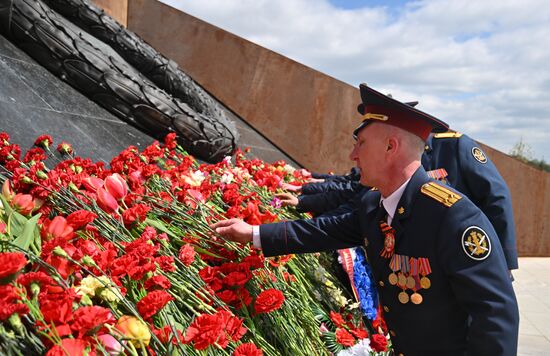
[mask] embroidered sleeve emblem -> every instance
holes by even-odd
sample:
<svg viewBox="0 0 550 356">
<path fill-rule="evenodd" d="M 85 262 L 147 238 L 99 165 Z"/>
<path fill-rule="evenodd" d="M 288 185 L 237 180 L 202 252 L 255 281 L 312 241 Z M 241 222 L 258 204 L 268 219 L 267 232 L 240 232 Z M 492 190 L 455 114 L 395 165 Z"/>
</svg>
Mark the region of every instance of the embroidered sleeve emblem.
<svg viewBox="0 0 550 356">
<path fill-rule="evenodd" d="M 473 147 L 472 150 L 472 154 L 474 158 L 478 161 L 483 164 L 487 162 L 487 158 L 484 153 L 481 149 L 477 147 Z"/>
<path fill-rule="evenodd" d="M 464 232 L 462 236 L 462 245 L 463 249 L 467 256 L 475 260 L 480 261 L 486 259 L 490 255 L 491 249 L 491 245 L 490 240 L 488 236 L 483 229 L 476 226 L 469 226 Z"/>
</svg>

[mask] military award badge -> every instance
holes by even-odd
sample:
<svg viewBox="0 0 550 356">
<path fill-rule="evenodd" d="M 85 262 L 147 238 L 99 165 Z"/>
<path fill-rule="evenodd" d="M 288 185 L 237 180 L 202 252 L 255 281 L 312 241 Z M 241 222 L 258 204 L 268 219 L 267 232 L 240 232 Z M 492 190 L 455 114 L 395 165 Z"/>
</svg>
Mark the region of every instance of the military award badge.
<svg viewBox="0 0 550 356">
<path fill-rule="evenodd" d="M 395 246 L 395 230 L 384 221 L 380 221 L 380 227 L 381 231 L 384 236 L 384 246 L 380 254 L 383 258 L 389 258 L 393 255 Z"/>
<path fill-rule="evenodd" d="M 431 273 L 431 267 L 428 259 L 420 257 L 418 258 L 402 255 L 394 254 L 390 261 L 389 266 L 392 271 L 388 277 L 388 280 L 391 285 L 395 285 L 402 290 L 398 294 L 398 300 L 403 304 L 409 303 L 409 301 L 416 305 L 423 303 L 424 297 L 420 294 L 420 290 L 430 288 L 431 283 L 427 276 Z M 409 289 L 413 292 L 410 296 L 406 289 Z"/>
</svg>

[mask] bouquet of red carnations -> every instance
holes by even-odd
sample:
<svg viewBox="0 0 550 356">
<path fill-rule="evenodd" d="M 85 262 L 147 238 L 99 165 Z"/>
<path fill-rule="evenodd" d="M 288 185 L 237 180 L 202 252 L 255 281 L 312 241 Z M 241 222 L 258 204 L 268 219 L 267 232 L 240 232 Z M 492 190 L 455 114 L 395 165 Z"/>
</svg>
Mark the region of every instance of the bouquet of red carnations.
<svg viewBox="0 0 550 356">
<path fill-rule="evenodd" d="M 266 260 L 258 250 L 225 240 L 209 228 L 210 224 L 221 219 L 237 217 L 254 224 L 299 218 L 300 214 L 279 204 L 272 197 L 283 181 L 302 180 L 301 173 L 281 161 L 270 164 L 254 159 L 247 159 L 242 151 L 216 164 L 200 164 L 176 145 L 175 135 L 168 135 L 162 145 L 156 142 L 140 152 L 136 147 L 129 147 L 112 160 L 108 169 L 103 163 L 75 156 L 70 145 L 62 141 L 52 153 L 52 137 L 43 134 L 25 155 L 6 133 L 0 133 L 0 178 L 2 185 L 0 213 L 0 349 L 6 354 L 87 355 L 99 354 L 220 355 L 330 355 L 319 328 L 318 311 L 341 310 L 352 304 L 342 292 L 337 280 L 324 269 L 317 255 L 285 256 Z"/>
</svg>

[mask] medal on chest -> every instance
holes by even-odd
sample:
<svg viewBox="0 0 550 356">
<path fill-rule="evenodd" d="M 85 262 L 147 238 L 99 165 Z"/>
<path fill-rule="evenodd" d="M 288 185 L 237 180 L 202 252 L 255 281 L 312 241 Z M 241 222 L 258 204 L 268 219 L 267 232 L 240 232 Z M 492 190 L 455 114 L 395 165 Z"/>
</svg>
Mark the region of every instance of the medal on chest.
<svg viewBox="0 0 550 356">
<path fill-rule="evenodd" d="M 409 301 L 413 304 L 417 305 L 422 303 L 424 299 L 422 295 L 419 292 L 423 289 L 430 289 L 431 283 L 427 275 L 431 274 L 431 269 L 429 261 L 427 258 L 416 258 L 397 254 L 393 254 L 389 263 L 389 266 L 392 272 L 388 276 L 388 280 L 390 284 L 396 286 L 402 290 L 397 295 L 399 302 L 406 305 Z M 413 292 L 409 295 L 408 290 Z"/>
<path fill-rule="evenodd" d="M 380 229 L 384 238 L 384 246 L 380 254 L 383 258 L 390 258 L 394 254 L 395 244 L 395 230 L 384 221 L 380 221 Z"/>
</svg>

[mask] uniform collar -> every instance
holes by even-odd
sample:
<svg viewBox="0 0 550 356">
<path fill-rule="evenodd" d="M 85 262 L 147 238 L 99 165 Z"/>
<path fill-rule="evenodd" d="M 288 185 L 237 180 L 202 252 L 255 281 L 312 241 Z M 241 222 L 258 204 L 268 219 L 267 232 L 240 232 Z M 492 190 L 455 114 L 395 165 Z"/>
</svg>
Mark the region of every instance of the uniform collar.
<svg viewBox="0 0 550 356">
<path fill-rule="evenodd" d="M 381 196 L 380 204 L 383 205 L 389 217 L 388 222 L 390 225 L 394 217 L 397 206 L 400 201 L 403 194 L 407 185 L 411 179 L 410 178 L 405 182 L 396 190 L 386 198 Z"/>
<path fill-rule="evenodd" d="M 408 182 L 405 188 L 397 205 L 394 222 L 399 222 L 397 221 L 408 216 L 411 210 L 411 207 L 413 203 L 418 191 L 420 190 L 421 186 L 430 180 L 424 168 L 421 165 L 415 172 Z M 393 227 L 396 224 L 392 224 Z"/>
</svg>

